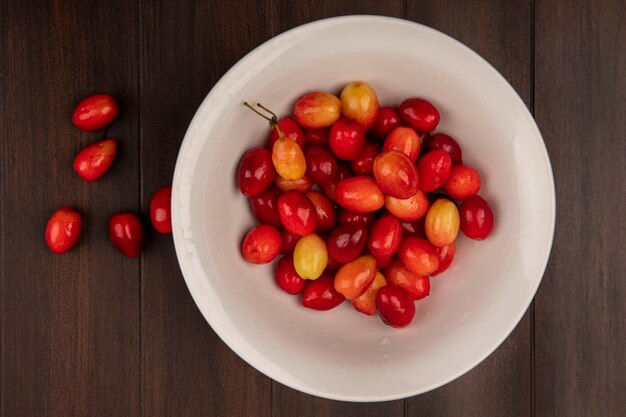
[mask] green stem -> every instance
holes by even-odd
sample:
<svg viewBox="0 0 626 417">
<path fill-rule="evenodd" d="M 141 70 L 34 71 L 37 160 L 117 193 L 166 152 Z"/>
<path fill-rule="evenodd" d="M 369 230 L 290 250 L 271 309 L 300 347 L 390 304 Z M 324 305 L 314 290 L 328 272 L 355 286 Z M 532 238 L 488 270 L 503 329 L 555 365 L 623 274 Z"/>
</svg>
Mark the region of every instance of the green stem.
<svg viewBox="0 0 626 417">
<path fill-rule="evenodd" d="M 250 105 L 247 101 L 242 104 L 269 122 L 271 128 L 275 128 L 279 136 L 279 140 L 285 140 L 285 137 L 278 125 L 277 115 L 273 112 L 258 102 L 257 105 L 258 107 L 271 114 L 271 118 L 261 113 Z"/>
</svg>

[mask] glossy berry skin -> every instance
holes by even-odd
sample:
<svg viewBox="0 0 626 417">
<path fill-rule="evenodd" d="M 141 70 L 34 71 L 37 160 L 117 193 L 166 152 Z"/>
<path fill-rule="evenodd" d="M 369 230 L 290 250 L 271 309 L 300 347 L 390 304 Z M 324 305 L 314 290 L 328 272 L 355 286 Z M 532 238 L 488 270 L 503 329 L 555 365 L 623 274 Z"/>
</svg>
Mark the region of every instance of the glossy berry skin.
<svg viewBox="0 0 626 417">
<path fill-rule="evenodd" d="M 317 223 L 316 232 L 323 233 L 329 232 L 335 228 L 337 224 L 337 211 L 334 204 L 330 200 L 330 199 L 323 194 L 317 191 L 310 191 L 304 194 L 312 202 L 315 207 L 317 218 Z"/>
<path fill-rule="evenodd" d="M 282 242 L 280 250 L 280 254 L 292 254 L 294 251 L 296 245 L 301 236 L 297 234 L 290 232 L 285 229 L 280 229 L 280 231 Z"/>
<path fill-rule="evenodd" d="M 303 236 L 311 233 L 317 228 L 317 213 L 314 205 L 304 194 L 297 191 L 288 191 L 279 196 L 277 206 L 281 222 L 286 229 L 291 232 Z"/>
<path fill-rule="evenodd" d="M 388 285 L 379 289 L 376 298 L 376 305 L 380 316 L 384 323 L 392 327 L 401 328 L 406 327 L 413 320 L 415 313 L 415 309 L 414 302 L 405 294 L 403 290 L 397 287 Z"/>
<path fill-rule="evenodd" d="M 437 126 L 440 119 L 440 115 L 437 109 L 428 101 L 420 98 L 409 98 L 401 103 L 399 111 L 401 117 L 405 124 L 420 132 L 432 132 Z"/>
<path fill-rule="evenodd" d="M 364 130 L 368 130 L 374 125 L 377 119 L 379 111 L 379 105 L 378 98 L 375 91 L 368 83 L 358 81 L 348 84 L 342 91 L 340 97 L 342 104 L 342 113 L 345 118 L 359 122 L 363 126 Z"/>
<path fill-rule="evenodd" d="M 439 261 L 439 266 L 430 276 L 436 276 L 447 270 L 453 261 L 455 257 L 456 253 L 456 243 L 454 242 L 447 246 L 437 248 L 437 254 L 439 258 L 440 262 Z"/>
<path fill-rule="evenodd" d="M 366 142 L 365 133 L 362 126 L 356 121 L 341 118 L 332 125 L 329 136 L 329 146 L 335 156 L 341 160 L 352 160 L 359 156 L 363 150 Z"/>
<path fill-rule="evenodd" d="M 414 300 L 419 300 L 424 298 L 430 294 L 430 282 L 429 277 L 417 274 L 411 271 L 398 259 L 394 259 L 384 270 L 385 276 L 389 284 L 402 288 L 409 297 Z"/>
<path fill-rule="evenodd" d="M 460 224 L 459 213 L 456 204 L 446 199 L 437 199 L 431 206 L 425 218 L 425 222 L 424 226 L 427 239 L 431 243 L 436 247 L 443 247 L 454 243 L 458 233 Z"/>
<path fill-rule="evenodd" d="M 114 98 L 107 94 L 96 94 L 87 97 L 80 101 L 75 108 L 73 113 L 72 120 L 73 124 L 83 131 L 93 131 L 101 129 L 110 124 L 118 116 L 118 106 Z"/>
<path fill-rule="evenodd" d="M 371 229 L 367 245 L 370 252 L 377 260 L 384 260 L 393 256 L 398 249 L 402 241 L 403 233 L 401 222 L 394 215 L 383 215 L 375 222 Z"/>
<path fill-rule="evenodd" d="M 80 213 L 68 207 L 61 207 L 53 213 L 47 223 L 45 231 L 45 242 L 53 253 L 60 254 L 67 252 L 77 244 L 81 236 L 82 224 L 82 219 Z"/>
<path fill-rule="evenodd" d="M 376 213 L 372 212 L 368 213 L 357 213 L 347 209 L 343 208 L 339 208 L 338 215 L 338 224 L 345 224 L 351 222 L 355 222 L 361 224 L 369 229 L 373 224 L 376 218 Z"/>
<path fill-rule="evenodd" d="M 331 258 L 341 263 L 347 263 L 352 261 L 360 256 L 367 243 L 367 239 L 368 235 L 367 230 L 364 226 L 358 223 L 351 222 L 339 226 L 333 230 L 328 239 L 327 245 L 329 254 Z"/>
<path fill-rule="evenodd" d="M 438 133 L 431 136 L 426 140 L 424 144 L 427 151 L 439 149 L 443 150 L 449 153 L 453 165 L 458 165 L 463 163 L 462 156 L 462 151 L 459 145 L 454 138 L 446 134 Z"/>
<path fill-rule="evenodd" d="M 299 125 L 306 129 L 315 129 L 324 128 L 330 126 L 338 120 L 342 112 L 342 108 L 340 99 L 333 95 L 327 92 L 311 92 L 300 97 L 297 101 L 294 107 L 293 113 L 296 120 Z"/>
<path fill-rule="evenodd" d="M 93 181 L 99 178 L 106 173 L 112 164 L 115 157 L 118 145 L 114 139 L 105 139 L 86 147 L 77 154 L 74 160 L 73 166 L 74 170 L 80 177 L 86 181 Z"/>
<path fill-rule="evenodd" d="M 385 197 L 385 208 L 392 214 L 402 221 L 416 221 L 421 219 L 425 216 L 429 209 L 430 203 L 424 191 L 418 190 L 416 194 L 407 199 L 399 199 L 389 196 Z"/>
<path fill-rule="evenodd" d="M 329 310 L 338 306 L 345 300 L 345 297 L 336 291 L 333 284 L 333 280 L 334 274 L 330 271 L 325 271 L 319 279 L 307 282 L 302 298 L 302 305 L 305 307 L 321 311 Z"/>
<path fill-rule="evenodd" d="M 368 141 L 365 145 L 362 152 L 354 159 L 350 163 L 352 170 L 355 175 L 366 175 L 371 176 L 373 173 L 373 167 L 375 158 L 380 154 L 381 150 L 381 146 L 377 143 L 372 141 Z"/>
<path fill-rule="evenodd" d="M 275 280 L 280 289 L 288 293 L 293 295 L 301 293 L 304 289 L 306 285 L 306 281 L 298 275 L 294 265 L 292 256 L 284 256 L 277 262 L 275 270 Z"/>
<path fill-rule="evenodd" d="M 336 200 L 339 205 L 352 211 L 359 213 L 366 213 L 373 212 L 381 208 L 385 203 L 384 197 L 377 184 L 372 178 L 365 176 L 356 176 L 344 180 L 338 183 L 336 189 Z"/>
<path fill-rule="evenodd" d="M 267 224 L 278 228 L 282 227 L 282 225 L 278 211 L 277 205 L 281 192 L 274 188 L 268 188 L 268 189 L 255 196 L 249 198 L 253 213 L 260 224 Z"/>
<path fill-rule="evenodd" d="M 302 129 L 293 118 L 289 117 L 284 117 L 278 121 L 278 127 L 285 138 L 293 139 L 302 149 L 305 147 L 305 135 Z M 271 127 L 269 137 L 269 146 L 271 150 L 274 144 L 279 138 L 279 134 L 275 127 Z"/>
<path fill-rule="evenodd" d="M 140 255 L 145 243 L 145 236 L 143 226 L 140 219 L 134 213 L 128 212 L 124 212 L 113 215 L 109 222 L 109 235 L 112 242 L 115 247 L 119 252 L 128 257 L 134 259 Z"/>
<path fill-rule="evenodd" d="M 336 202 L 336 187 L 339 182 L 345 179 L 354 176 L 347 161 L 339 161 L 337 174 L 335 178 L 331 183 L 327 184 L 321 185 L 321 187 L 325 195 L 327 195 L 331 200 Z"/>
<path fill-rule="evenodd" d="M 435 150 L 427 153 L 422 156 L 417 163 L 420 180 L 420 189 L 426 193 L 432 192 L 442 187 L 447 180 L 450 174 L 452 166 L 450 156 L 446 151 L 440 150 Z"/>
<path fill-rule="evenodd" d="M 338 169 L 338 162 L 335 157 L 327 148 L 320 146 L 309 146 L 303 151 L 307 162 L 307 172 L 314 182 L 321 185 L 329 184 L 334 180 L 337 175 Z"/>
<path fill-rule="evenodd" d="M 380 109 L 377 119 L 375 123 L 372 128 L 368 131 L 368 135 L 378 140 L 384 140 L 393 129 L 399 126 L 401 126 L 402 122 L 399 114 L 395 108 L 391 107 L 384 107 Z"/>
<path fill-rule="evenodd" d="M 315 233 L 311 233 L 299 239 L 295 247 L 293 255 L 294 265 L 298 275 L 305 279 L 315 280 L 321 276 L 327 266 L 328 258 L 328 252 L 324 240 Z"/>
<path fill-rule="evenodd" d="M 330 128 L 326 128 L 314 129 L 304 129 L 305 138 L 306 145 L 327 146 L 328 142 L 328 138 L 330 130 Z"/>
<path fill-rule="evenodd" d="M 406 155 L 393 149 L 392 151 L 384 152 L 377 156 L 374 162 L 373 173 L 377 183 L 384 195 L 394 197 L 400 199 L 406 199 L 416 194 L 419 189 L 419 177 L 416 166 Z"/>
<path fill-rule="evenodd" d="M 153 227 L 160 233 L 165 234 L 172 233 L 171 212 L 171 200 L 172 186 L 167 186 L 159 189 L 154 193 L 150 203 L 150 216 Z"/>
<path fill-rule="evenodd" d="M 238 167 L 238 182 L 240 190 L 245 196 L 253 196 L 259 194 L 270 186 L 274 180 L 276 173 L 272 161 L 271 153 L 265 147 L 259 147 L 248 150 L 242 157 Z"/>
<path fill-rule="evenodd" d="M 417 221 L 407 222 L 409 221 L 405 221 L 401 222 L 403 230 L 403 235 L 416 235 L 420 237 L 425 237 L 424 226 L 424 218 Z"/>
<path fill-rule="evenodd" d="M 294 180 L 287 180 L 278 175 L 277 174 L 274 180 L 274 184 L 278 190 L 284 192 L 288 191 L 293 190 L 299 191 L 303 193 L 309 191 L 314 185 L 313 181 L 309 175 L 305 173 L 300 179 Z"/>
<path fill-rule="evenodd" d="M 306 160 L 303 152 L 299 145 L 295 141 L 285 138 L 276 141 L 273 146 L 271 158 L 276 171 L 284 180 L 297 180 L 303 177 L 306 172 Z"/>
<path fill-rule="evenodd" d="M 448 179 L 444 185 L 444 189 L 449 196 L 456 200 L 462 201 L 472 196 L 477 194 L 481 186 L 481 179 L 479 174 L 475 169 L 465 165 L 453 165 Z"/>
<path fill-rule="evenodd" d="M 356 310 L 368 315 L 373 315 L 377 313 L 376 301 L 376 297 L 379 289 L 387 285 L 385 278 L 381 272 L 377 272 L 375 277 L 373 281 L 364 293 L 351 301 Z"/>
<path fill-rule="evenodd" d="M 405 154 L 414 164 L 417 160 L 421 149 L 420 138 L 417 132 L 412 128 L 405 126 L 401 126 L 392 130 L 386 138 L 383 145 L 383 152 L 395 150 Z"/>
<path fill-rule="evenodd" d="M 493 212 L 489 204 L 481 197 L 476 195 L 464 200 L 459 209 L 460 219 L 460 227 L 462 232 L 469 238 L 475 240 L 483 240 L 489 236 L 493 230 L 494 222 Z"/>
<path fill-rule="evenodd" d="M 439 267 L 439 259 L 436 252 L 436 248 L 429 242 L 422 238 L 414 236 L 405 236 L 398 251 L 398 256 L 405 266 L 411 271 L 419 275 L 425 276 L 429 275 Z"/>
<path fill-rule="evenodd" d="M 375 258 L 369 255 L 364 255 L 342 266 L 337 272 L 335 276 L 334 285 L 335 289 L 347 299 L 351 300 L 356 298 L 364 293 L 374 280 L 377 271 Z"/>
<path fill-rule="evenodd" d="M 249 231 L 243 239 L 241 250 L 245 260 L 251 263 L 258 264 L 265 264 L 270 262 L 278 256 L 282 243 L 280 232 L 275 227 L 267 225 L 258 225 Z"/>
</svg>

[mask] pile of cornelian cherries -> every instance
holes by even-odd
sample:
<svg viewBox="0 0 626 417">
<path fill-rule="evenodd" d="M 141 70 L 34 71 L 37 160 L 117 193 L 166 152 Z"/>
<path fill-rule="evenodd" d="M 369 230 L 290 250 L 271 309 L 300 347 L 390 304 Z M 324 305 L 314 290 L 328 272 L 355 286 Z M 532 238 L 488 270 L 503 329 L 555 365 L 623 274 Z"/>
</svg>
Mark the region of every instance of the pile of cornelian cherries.
<svg viewBox="0 0 626 417">
<path fill-rule="evenodd" d="M 275 280 L 279 288 L 290 294 L 302 294 L 302 305 L 317 310 L 330 310 L 348 299 L 358 311 L 368 315 L 378 314 L 386 324 L 398 328 L 407 326 L 415 316 L 415 302 L 429 295 L 431 278 L 447 270 L 456 255 L 456 241 L 459 230 L 470 239 L 483 240 L 492 232 L 494 220 L 490 205 L 479 195 L 482 180 L 477 170 L 463 163 L 461 148 L 455 139 L 445 133 L 433 133 L 440 121 L 440 114 L 433 104 L 422 98 L 408 98 L 397 107 L 380 107 L 376 91 L 366 82 L 352 82 L 343 89 L 339 97 L 327 92 L 316 91 L 305 94 L 296 101 L 292 117 L 279 118 L 262 104 L 244 104 L 270 123 L 270 132 L 266 146 L 250 149 L 242 157 L 237 171 L 239 188 L 250 201 L 253 214 L 260 223 L 245 235 L 241 249 L 246 261 L 258 264 L 270 263 L 282 253 L 276 264 Z"/>
</svg>

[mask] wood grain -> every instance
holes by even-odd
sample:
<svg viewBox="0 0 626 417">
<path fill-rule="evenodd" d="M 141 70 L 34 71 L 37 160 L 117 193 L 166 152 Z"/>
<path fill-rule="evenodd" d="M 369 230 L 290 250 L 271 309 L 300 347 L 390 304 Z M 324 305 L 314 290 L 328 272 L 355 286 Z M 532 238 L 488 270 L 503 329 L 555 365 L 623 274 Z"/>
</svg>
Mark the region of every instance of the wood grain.
<svg viewBox="0 0 626 417">
<path fill-rule="evenodd" d="M 531 27 L 531 4 L 529 0 L 520 2 L 489 0 L 482 0 L 460 7 L 455 0 L 408 2 L 407 18 L 442 31 L 461 41 L 477 52 L 498 69 L 517 91 L 527 105 L 531 105 Z M 432 416 L 529 416 L 531 412 L 531 323 L 528 311 L 515 330 L 496 351 L 481 364 L 457 380 L 432 392 L 407 400 L 407 416 L 425 415 Z M 462 145 L 464 138 L 458 138 Z"/>
<path fill-rule="evenodd" d="M 215 1 L 207 2 L 187 1 L 167 2 L 143 0 L 142 5 L 141 135 L 142 157 L 141 161 L 142 205 L 144 213 L 148 214 L 150 197 L 157 188 L 171 183 L 178 150 L 192 116 L 213 85 L 240 57 L 270 37 L 267 3 L 252 1 Z M 194 304 L 178 267 L 171 236 L 155 235 L 152 246 L 145 252 L 142 265 L 142 314 L 144 416 L 269 416 L 271 412 L 271 380 L 247 365 L 228 348 L 211 329 Z"/>
<path fill-rule="evenodd" d="M 576 1 L 565 4 L 539 0 L 536 6 L 536 87 L 535 91 L 536 117 L 551 156 L 556 183 L 557 203 L 557 225 L 551 261 L 536 298 L 536 404 L 536 417 L 560 415 L 577 416 L 623 416 L 626 411 L 626 398 L 623 393 L 626 382 L 626 304 L 626 224 L 623 215 L 626 204 L 626 168 L 624 162 L 626 147 L 622 132 L 626 131 L 626 10 L 623 1 L 604 0 L 592 3 Z"/>
<path fill-rule="evenodd" d="M 106 2 L 1 2 L 2 80 L 0 135 L 1 139 L 2 235 L 2 416 L 107 416 L 140 414 L 139 263 L 119 255 L 108 240 L 108 218 L 119 210 L 138 210 L 138 65 L 138 6 L 134 3 L 114 0 Z M 84 96 L 102 90 L 116 94 L 122 107 L 121 115 L 109 131 L 109 136 L 120 140 L 120 151 L 114 168 L 96 183 L 85 183 L 72 170 L 72 160 L 80 148 L 99 139 L 103 132 L 83 133 L 71 124 L 73 105 Z M 78 247 L 63 256 L 53 255 L 45 245 L 43 235 L 46 222 L 54 210 L 63 205 L 70 205 L 80 210 L 84 220 L 83 237 Z"/>
</svg>

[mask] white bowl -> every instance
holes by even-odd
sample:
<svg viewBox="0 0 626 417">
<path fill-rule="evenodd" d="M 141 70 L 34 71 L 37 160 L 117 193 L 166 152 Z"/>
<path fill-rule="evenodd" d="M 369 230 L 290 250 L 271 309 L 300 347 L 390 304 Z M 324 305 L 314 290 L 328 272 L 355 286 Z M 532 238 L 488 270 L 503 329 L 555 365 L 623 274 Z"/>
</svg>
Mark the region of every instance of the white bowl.
<svg viewBox="0 0 626 417">
<path fill-rule="evenodd" d="M 352 16 L 324 20 L 308 24 L 275 37 L 245 56 L 215 85 L 198 110 L 189 127 L 176 163 L 172 204 L 175 245 L 181 268 L 192 296 L 207 321 L 227 345 L 252 366 L 272 378 L 295 389 L 326 398 L 353 401 L 376 401 L 396 399 L 425 392 L 455 379 L 482 361 L 506 338 L 524 314 L 540 282 L 550 253 L 555 219 L 555 193 L 549 158 L 536 124 L 516 92 L 492 66 L 463 44 L 433 29 L 402 20 L 370 16 Z M 299 298 L 280 291 L 274 283 L 273 265 L 258 266 L 245 263 L 240 254 L 241 237 L 255 224 L 247 201 L 236 188 L 235 174 L 239 159 L 246 149 L 266 143 L 269 126 L 241 104 L 245 100 L 264 103 L 280 115 L 289 114 L 298 95 L 317 89 L 337 92 L 352 80 L 364 80 L 374 86 L 382 104 L 397 105 L 404 98 L 417 96 L 429 99 L 442 112 L 439 130 L 459 139 L 465 161 L 479 170 L 484 181 L 480 194 L 492 203 L 496 221 L 494 232 L 485 242 L 475 242 L 461 236 L 456 260 L 447 272 L 432 280 L 431 296 L 416 303 L 416 320 L 407 328 L 399 330 L 384 325 L 378 317 L 359 314 L 348 301 L 332 311 L 318 312 L 301 307 Z"/>
</svg>

